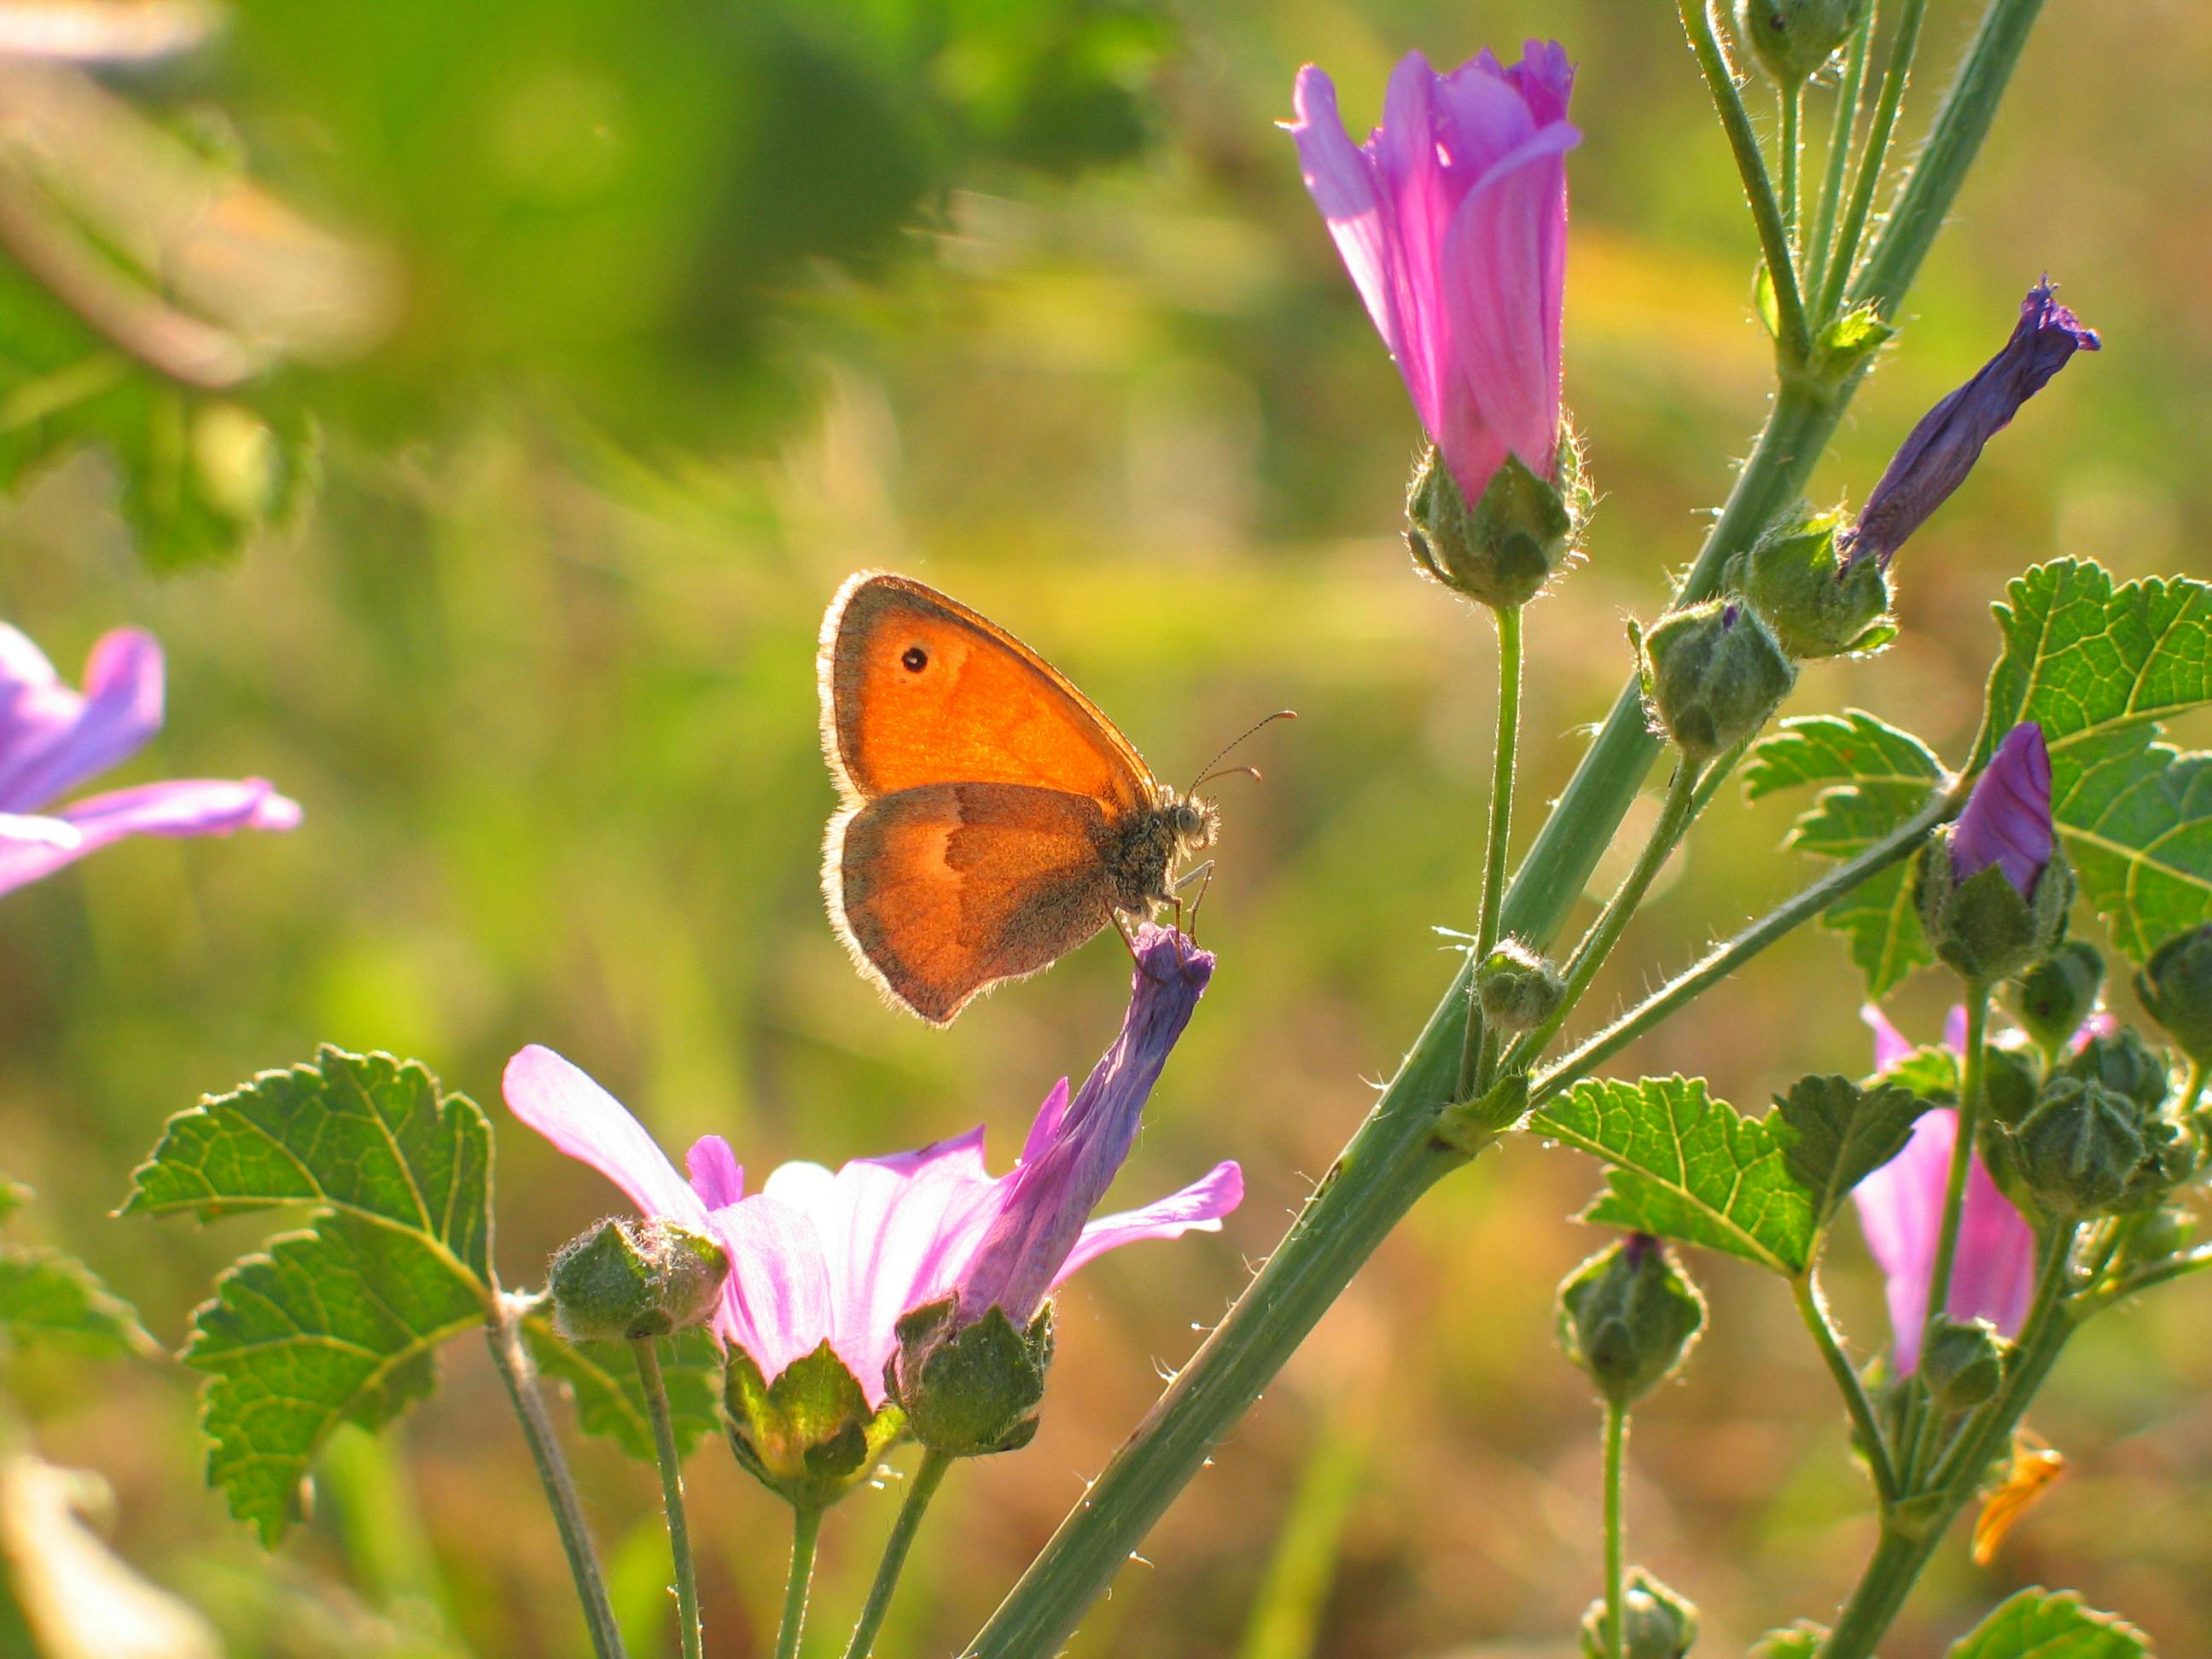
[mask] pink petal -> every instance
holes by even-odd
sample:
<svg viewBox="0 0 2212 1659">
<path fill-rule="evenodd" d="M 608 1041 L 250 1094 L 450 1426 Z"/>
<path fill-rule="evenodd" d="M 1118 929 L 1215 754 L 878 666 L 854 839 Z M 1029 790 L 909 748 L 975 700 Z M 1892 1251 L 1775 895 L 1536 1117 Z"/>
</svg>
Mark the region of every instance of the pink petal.
<svg viewBox="0 0 2212 1659">
<path fill-rule="evenodd" d="M 1063 1075 L 1052 1087 L 1035 1117 L 1019 1159 L 1020 1164 L 1032 1164 L 1045 1152 L 1059 1136 L 1070 1097 L 1069 1079 Z"/>
<path fill-rule="evenodd" d="M 0 807 L 25 811 L 43 805 L 69 788 L 120 763 L 138 750 L 161 726 L 164 672 L 161 648 L 150 635 L 126 629 L 109 633 L 96 642 L 87 662 L 84 697 L 59 687 L 44 658 L 18 634 L 0 665 Z"/>
<path fill-rule="evenodd" d="M 831 1329 L 831 1297 L 823 1249 L 813 1218 L 769 1189 L 714 1213 L 712 1222 L 731 1255 L 732 1270 L 726 1291 L 727 1314 L 722 1334 L 749 1354 L 769 1382 L 820 1346 Z M 872 1407 L 880 1406 L 884 1396 L 879 1370 L 876 1376 L 855 1373 Z"/>
<path fill-rule="evenodd" d="M 1870 1252 L 1885 1275 L 1886 1300 L 1892 1322 L 1895 1358 L 1900 1375 L 1915 1369 L 1925 1320 L 1928 1279 L 1931 1272 L 1950 1156 L 1956 1135 L 1956 1112 L 1946 1107 L 1924 1112 L 1899 1156 L 1864 1178 L 1851 1194 Z"/>
<path fill-rule="evenodd" d="M 1996 1187 L 1978 1152 L 1972 1161 L 1961 1212 L 1960 1231 L 1948 1306 L 1948 1316 L 1960 1322 L 1986 1318 L 2007 1338 L 2018 1334 L 2033 1297 L 2038 1248 L 2033 1230 Z"/>
<path fill-rule="evenodd" d="M 1968 1024 L 1967 1012 L 1964 1006 L 1954 1006 L 1947 1013 L 1943 1033 L 1943 1045 L 1954 1055 L 1963 1058 L 1966 1044 Z"/>
<path fill-rule="evenodd" d="M 0 844 L 15 842 L 26 847 L 55 848 L 73 852 L 82 847 L 82 836 L 76 828 L 61 818 L 43 816 L 0 813 Z M 5 858 L 4 851 L 0 849 L 0 858 Z"/>
<path fill-rule="evenodd" d="M 696 1141 L 687 1155 L 686 1166 L 693 1191 L 709 1211 L 738 1202 L 744 1195 L 743 1171 L 726 1140 L 720 1135 L 707 1135 Z"/>
<path fill-rule="evenodd" d="M 1167 1197 L 1138 1209 L 1103 1217 L 1088 1224 L 1053 1281 L 1055 1286 L 1083 1266 L 1108 1251 L 1141 1239 L 1176 1237 L 1192 1231 L 1218 1231 L 1222 1218 L 1236 1209 L 1244 1197 L 1240 1165 L 1224 1161 L 1199 1181 Z"/>
<path fill-rule="evenodd" d="M 1575 71 L 1563 45 L 1533 40 L 1525 40 L 1522 61 L 1504 72 L 1526 101 L 1534 120 L 1540 125 L 1565 119 L 1571 93 Z"/>
<path fill-rule="evenodd" d="M 36 880 L 103 846 L 135 834 L 178 837 L 250 829 L 277 830 L 294 829 L 301 820 L 300 808 L 264 780 L 252 779 L 241 781 L 181 781 L 155 783 L 84 799 L 64 809 L 60 817 L 78 836 L 74 846 L 0 838 L 0 894 Z"/>
<path fill-rule="evenodd" d="M 1862 1020 L 1873 1030 L 1875 1037 L 1875 1071 L 1877 1074 L 1887 1072 L 1911 1055 L 1915 1047 L 1887 1018 L 1876 1006 L 1870 1003 L 1863 1006 L 1860 1013 Z"/>
<path fill-rule="evenodd" d="M 586 1074 L 550 1048 L 533 1044 L 521 1049 L 509 1061 L 501 1081 L 505 1099 L 515 1115 L 568 1155 L 592 1165 L 622 1189 L 643 1216 L 664 1218 L 696 1229 L 706 1227 L 708 1209 L 629 1111 Z"/>
</svg>

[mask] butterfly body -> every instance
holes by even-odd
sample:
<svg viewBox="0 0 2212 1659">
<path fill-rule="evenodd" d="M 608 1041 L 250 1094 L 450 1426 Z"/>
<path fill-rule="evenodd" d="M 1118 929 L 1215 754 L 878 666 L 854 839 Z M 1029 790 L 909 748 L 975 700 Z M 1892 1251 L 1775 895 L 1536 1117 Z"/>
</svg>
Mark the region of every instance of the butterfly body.
<svg viewBox="0 0 2212 1659">
<path fill-rule="evenodd" d="M 1211 843 L 1218 821 L 1212 807 L 1160 784 L 1117 728 L 1043 659 L 979 614 L 911 578 L 864 571 L 846 582 L 825 614 L 817 661 L 824 749 L 843 803 L 828 828 L 823 882 L 830 919 L 863 972 L 897 1002 L 934 1024 L 948 1024 L 979 990 L 1048 967 L 1124 913 L 1140 916 L 1169 902 L 1179 859 Z"/>
</svg>

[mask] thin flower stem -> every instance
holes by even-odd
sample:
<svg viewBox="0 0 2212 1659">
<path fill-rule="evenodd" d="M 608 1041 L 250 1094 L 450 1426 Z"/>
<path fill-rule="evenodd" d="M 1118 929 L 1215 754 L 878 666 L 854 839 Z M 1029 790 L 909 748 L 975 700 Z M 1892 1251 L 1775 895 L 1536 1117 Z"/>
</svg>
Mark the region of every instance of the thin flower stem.
<svg viewBox="0 0 2212 1659">
<path fill-rule="evenodd" d="M 1800 1316 L 1829 1368 L 1867 1455 L 1876 1491 L 1885 1511 L 1899 1496 L 1896 1474 L 1890 1454 L 1857 1371 L 1845 1355 L 1817 1284 L 1814 1270 L 1810 1267 L 1790 1280 Z"/>
<path fill-rule="evenodd" d="M 2212 1267 L 2212 1245 L 2206 1245 L 2167 1259 L 2103 1287 L 2081 1301 L 2082 1314 L 2096 1311 L 2142 1291 Z"/>
<path fill-rule="evenodd" d="M 1786 238 L 1793 253 L 1792 270 L 1799 270 L 1799 256 L 1804 245 L 1800 199 L 1802 129 L 1805 83 L 1802 81 L 1778 91 L 1780 111 L 1778 139 L 1781 154 L 1780 210 Z"/>
<path fill-rule="evenodd" d="M 702 1659 L 702 1643 L 695 1567 L 684 1499 L 681 1459 L 677 1448 L 655 1339 L 647 1338 L 630 1343 L 653 1436 L 673 1565 L 679 1622 L 679 1638 L 684 1659 Z"/>
<path fill-rule="evenodd" d="M 1711 0 L 1678 0 L 1679 13 L 1735 155 L 1774 289 L 1782 344 L 1788 362 L 1802 365 L 1809 352 L 1810 337 L 1797 283 L 1787 226 L 1753 126 L 1716 33 Z"/>
<path fill-rule="evenodd" d="M 1625 1531 L 1624 1517 L 1625 1449 L 1628 1416 L 1626 1407 L 1608 1400 L 1604 1412 L 1604 1535 L 1606 1587 L 1606 1646 L 1607 1659 L 1623 1659 L 1625 1650 Z"/>
<path fill-rule="evenodd" d="M 804 1627 L 823 1511 L 812 1506 L 794 1509 L 793 1542 L 789 1571 L 776 1643 L 774 1650 L 775 1659 L 796 1659 Z"/>
<path fill-rule="evenodd" d="M 1577 949 L 1565 970 L 1565 994 L 1554 1012 L 1540 1024 L 1521 1037 L 1506 1054 L 1505 1071 L 1525 1070 L 1554 1038 L 1612 951 L 1657 873 L 1681 839 L 1692 819 L 1698 777 L 1698 769 L 1685 758 L 1677 764 L 1658 817 L 1636 862 Z"/>
<path fill-rule="evenodd" d="M 846 1659 L 867 1659 L 887 1612 L 915 1535 L 931 1502 L 954 1460 L 934 1450 L 926 1452 L 916 1470 L 886 1545 L 867 1598 L 846 1651 Z"/>
<path fill-rule="evenodd" d="M 1829 266 L 1815 301 L 1815 309 L 1825 317 L 1836 310 L 1848 283 L 1879 186 L 1917 48 L 1927 0 L 1906 0 L 1893 39 L 1876 105 Z"/>
<path fill-rule="evenodd" d="M 1498 916 L 1505 889 L 1516 769 L 1523 659 L 1522 609 L 1516 605 L 1493 610 L 1498 641 L 1498 695 L 1491 805 L 1476 939 L 1470 960 L 1478 967 L 1498 940 Z M 1479 1062 L 1491 1043 L 1471 981 L 1458 1083 L 1458 1097 L 1465 1099 L 1477 1093 L 1484 1068 Z"/>
<path fill-rule="evenodd" d="M 1833 243 L 1845 176 L 1854 136 L 1877 8 L 1869 0 L 1855 33 L 1833 106 L 1833 115 L 1827 139 L 1824 177 L 1808 246 L 1802 264 L 1808 288 L 1821 283 Z M 1825 303 L 1815 309 L 1815 325 L 1828 319 L 1831 308 Z"/>
<path fill-rule="evenodd" d="M 577 1492 L 536 1384 L 534 1368 L 520 1340 L 520 1322 L 514 1309 L 503 1302 L 495 1318 L 486 1325 L 487 1343 L 522 1430 L 554 1515 L 597 1659 L 624 1659 L 624 1646 L 611 1607 Z"/>
<path fill-rule="evenodd" d="M 1948 1175 L 1943 1210 L 1930 1276 L 1920 1352 L 1929 1354 L 1947 1315 L 1966 1191 L 1987 1071 L 1986 1039 L 1991 989 L 1985 981 L 1975 981 L 1966 986 L 1965 1049 L 1954 1139 Z"/>
</svg>

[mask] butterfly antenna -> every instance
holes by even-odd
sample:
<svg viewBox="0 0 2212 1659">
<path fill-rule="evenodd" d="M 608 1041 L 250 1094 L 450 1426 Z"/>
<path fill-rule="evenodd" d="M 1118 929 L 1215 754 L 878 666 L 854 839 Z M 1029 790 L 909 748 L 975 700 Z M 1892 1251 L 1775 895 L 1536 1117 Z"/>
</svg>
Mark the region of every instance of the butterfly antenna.
<svg viewBox="0 0 2212 1659">
<path fill-rule="evenodd" d="M 1261 775 L 1256 768 L 1244 767 L 1215 769 L 1220 762 L 1244 742 L 1268 725 L 1279 720 L 1295 720 L 1297 716 L 1295 710 L 1284 709 L 1274 712 L 1259 720 L 1227 744 L 1211 759 L 1188 793 L 1193 793 L 1205 783 L 1216 777 L 1237 773 L 1246 774 L 1258 780 Z"/>
</svg>

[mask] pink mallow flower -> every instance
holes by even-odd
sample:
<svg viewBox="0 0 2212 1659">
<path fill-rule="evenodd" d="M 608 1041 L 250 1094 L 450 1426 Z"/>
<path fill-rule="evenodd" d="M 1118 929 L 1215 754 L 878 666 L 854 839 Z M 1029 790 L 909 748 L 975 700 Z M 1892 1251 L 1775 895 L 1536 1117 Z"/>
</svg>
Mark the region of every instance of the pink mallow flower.
<svg viewBox="0 0 2212 1659">
<path fill-rule="evenodd" d="M 1020 1328 L 1054 1287 L 1096 1256 L 1127 1243 L 1218 1229 L 1243 1196 L 1239 1165 L 1224 1161 L 1190 1187 L 1137 1210 L 1090 1218 L 1133 1144 L 1145 1101 L 1206 983 L 1214 959 L 1168 931 L 1147 927 L 1139 935 L 1140 964 L 1123 1030 L 1072 1102 L 1065 1078 L 1047 1095 L 1015 1169 L 994 1178 L 984 1164 L 982 1128 L 908 1152 L 850 1161 L 834 1172 L 815 1163 L 784 1164 L 750 1197 L 732 1150 L 720 1136 L 704 1136 L 690 1149 L 687 1182 L 625 1108 L 566 1059 L 534 1044 L 514 1055 L 504 1075 L 509 1109 L 564 1152 L 592 1165 L 620 1187 L 641 1212 L 720 1237 L 732 1258 L 715 1332 L 746 1353 L 769 1382 L 827 1341 L 877 1409 L 886 1400 L 885 1368 L 899 1343 L 894 1328 L 903 1313 L 956 1294 L 979 1316 L 995 1304 Z"/>
<path fill-rule="evenodd" d="M 1539 477 L 1555 481 L 1559 437 L 1567 194 L 1564 157 L 1582 136 L 1565 118 L 1574 72 L 1560 45 L 1529 40 L 1518 64 L 1504 67 L 1488 50 L 1448 75 L 1438 75 L 1418 51 L 1400 62 L 1387 87 L 1382 123 L 1362 146 L 1346 134 L 1329 76 L 1311 64 L 1297 74 L 1290 131 L 1297 146 L 1305 182 L 1405 382 L 1416 411 L 1469 503 L 1478 501 L 1510 449 Z"/>
<path fill-rule="evenodd" d="M 48 658 L 19 629 L 0 623 L 0 895 L 39 879 L 102 846 L 132 834 L 181 836 L 252 829 L 283 831 L 301 822 L 300 808 L 263 780 L 163 781 L 94 795 L 48 813 L 54 798 L 134 755 L 161 727 L 165 675 L 161 647 L 147 633 L 123 629 L 99 639 L 88 659 L 82 695 L 62 684 Z"/>
<path fill-rule="evenodd" d="M 1903 1152 L 1863 1180 L 1851 1194 L 1870 1252 L 1883 1273 L 1898 1373 L 1909 1376 L 1917 1367 L 1958 1121 L 1955 1109 L 1938 1106 L 1920 1116 Z M 2015 1336 L 2029 1309 L 2036 1269 L 2036 1239 L 2028 1224 L 1997 1188 L 1978 1149 L 1972 1152 L 1946 1312 L 1957 1323 L 1985 1319 L 2005 1337 Z M 1915 1046 L 1870 1004 L 1861 1013 L 1875 1034 L 1876 1073 L 1887 1072 L 1912 1054 Z M 1954 1007 L 1946 1023 L 1945 1044 L 1954 1054 L 1964 1054 L 1966 1010 Z M 2101 1014 L 2085 1024 L 2076 1045 L 2103 1027 Z"/>
</svg>

